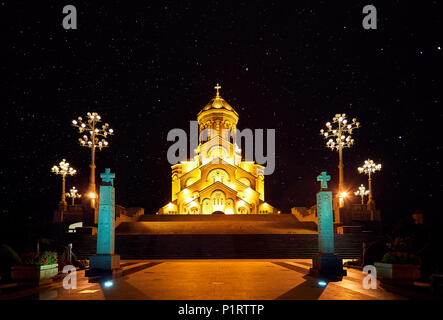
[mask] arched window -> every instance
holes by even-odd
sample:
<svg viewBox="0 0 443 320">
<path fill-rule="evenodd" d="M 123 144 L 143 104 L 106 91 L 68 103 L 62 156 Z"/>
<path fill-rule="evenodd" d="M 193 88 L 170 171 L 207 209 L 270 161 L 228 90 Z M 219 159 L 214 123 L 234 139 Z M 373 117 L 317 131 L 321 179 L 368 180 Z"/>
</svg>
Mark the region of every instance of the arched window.
<svg viewBox="0 0 443 320">
<path fill-rule="evenodd" d="M 198 180 L 196 177 L 191 177 L 187 179 L 185 183 L 185 187 L 188 187 L 189 186 Z"/>
<path fill-rule="evenodd" d="M 220 190 L 217 190 L 212 193 L 211 198 L 213 206 L 213 210 L 216 211 L 220 211 L 224 212 L 224 208 L 225 196 L 224 192 Z"/>
<path fill-rule="evenodd" d="M 223 169 L 219 168 L 218 168 L 210 171 L 207 176 L 207 181 L 212 182 L 210 183 L 220 182 L 225 183 L 229 181 L 229 176 L 228 172 Z"/>
<path fill-rule="evenodd" d="M 237 180 L 239 181 L 245 185 L 249 187 L 251 187 L 251 183 L 250 180 L 244 177 L 242 177 Z"/>
<path fill-rule="evenodd" d="M 215 145 L 217 146 L 214 146 L 209 149 L 207 154 L 208 158 L 212 158 L 211 159 L 219 157 L 219 158 L 223 159 L 228 157 L 228 151 L 224 147 L 220 145 Z"/>
</svg>

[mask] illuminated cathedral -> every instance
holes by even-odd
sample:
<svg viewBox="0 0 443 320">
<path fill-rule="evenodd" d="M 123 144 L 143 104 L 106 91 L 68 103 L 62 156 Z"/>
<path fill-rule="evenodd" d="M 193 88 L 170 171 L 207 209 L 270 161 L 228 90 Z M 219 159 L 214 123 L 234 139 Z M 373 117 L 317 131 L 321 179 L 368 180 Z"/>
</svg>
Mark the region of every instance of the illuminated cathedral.
<svg viewBox="0 0 443 320">
<path fill-rule="evenodd" d="M 216 96 L 198 113 L 197 118 L 199 129 L 199 137 L 203 130 L 209 133 L 205 142 L 199 139 L 199 144 L 195 152 L 195 158 L 172 165 L 172 198 L 170 202 L 159 210 L 157 214 L 211 214 L 215 213 L 234 214 L 271 214 L 279 212 L 264 200 L 264 167 L 252 161 L 243 161 L 242 156 L 242 151 L 236 143 L 235 131 L 239 118 L 238 114 L 220 95 L 219 91 L 220 87 L 217 83 L 216 90 Z"/>
</svg>

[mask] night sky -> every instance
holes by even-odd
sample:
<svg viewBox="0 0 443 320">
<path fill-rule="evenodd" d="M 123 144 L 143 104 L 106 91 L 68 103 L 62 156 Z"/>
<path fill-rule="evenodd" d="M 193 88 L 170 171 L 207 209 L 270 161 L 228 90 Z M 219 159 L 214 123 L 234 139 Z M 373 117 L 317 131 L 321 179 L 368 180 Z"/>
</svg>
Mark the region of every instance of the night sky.
<svg viewBox="0 0 443 320">
<path fill-rule="evenodd" d="M 189 131 L 189 123 L 214 95 L 214 86 L 219 81 L 222 95 L 240 115 L 238 128 L 276 128 L 276 171 L 265 179 L 265 199 L 286 213 L 294 206 L 312 206 L 319 187 L 315 177 L 324 169 L 332 176 L 331 187 L 338 186 L 338 154 L 327 149 L 319 131 L 337 113 L 345 113 L 351 118 L 356 117 L 362 126 L 354 133 L 355 145 L 344 151 L 345 183 L 353 192 L 363 182 L 367 187 L 367 176 L 357 174 L 357 168 L 368 157 L 384 166 L 374 177 L 374 197 L 386 222 L 410 214 L 419 209 L 432 216 L 432 204 L 441 196 L 441 154 L 443 30 L 441 2 L 376 1 L 378 30 L 364 30 L 362 8 L 370 1 L 290 1 L 291 5 L 272 1 L 249 2 L 237 1 L 141 1 L 136 5 L 126 1 L 49 1 L 45 2 L 1 1 L 0 8 L 2 13 L 1 116 L 1 213 L 3 217 L 39 221 L 50 218 L 60 198 L 61 178 L 50 173 L 51 167 L 65 157 L 79 173 L 67 179 L 67 189 L 74 185 L 82 192 L 88 187 L 90 150 L 79 146 L 77 129 L 71 126 L 72 120 L 96 110 L 115 131 L 115 135 L 109 138 L 110 147 L 96 154 L 97 175 L 107 167 L 117 174 L 115 182 L 117 202 L 124 206 L 142 206 L 146 213 L 154 213 L 171 199 L 171 170 L 165 154 L 172 143 L 166 140 L 167 132 L 175 127 Z M 68 4 L 74 4 L 78 11 L 78 30 L 64 30 L 62 8 Z"/>
</svg>

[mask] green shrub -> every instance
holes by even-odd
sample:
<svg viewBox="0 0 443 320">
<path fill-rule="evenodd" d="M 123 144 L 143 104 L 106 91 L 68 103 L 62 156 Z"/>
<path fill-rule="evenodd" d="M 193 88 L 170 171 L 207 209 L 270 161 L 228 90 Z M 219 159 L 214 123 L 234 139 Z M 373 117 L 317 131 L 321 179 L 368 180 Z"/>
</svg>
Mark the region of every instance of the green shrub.
<svg viewBox="0 0 443 320">
<path fill-rule="evenodd" d="M 23 255 L 21 259 L 22 264 L 27 265 L 48 265 L 57 263 L 57 252 L 45 251 L 44 252 L 39 254 L 35 252 L 28 253 Z"/>
<path fill-rule="evenodd" d="M 389 252 L 384 255 L 381 262 L 385 263 L 398 264 L 411 264 L 416 265 L 420 264 L 420 259 L 415 255 L 410 253 L 404 252 L 400 252 L 397 251 L 393 252 Z"/>
</svg>

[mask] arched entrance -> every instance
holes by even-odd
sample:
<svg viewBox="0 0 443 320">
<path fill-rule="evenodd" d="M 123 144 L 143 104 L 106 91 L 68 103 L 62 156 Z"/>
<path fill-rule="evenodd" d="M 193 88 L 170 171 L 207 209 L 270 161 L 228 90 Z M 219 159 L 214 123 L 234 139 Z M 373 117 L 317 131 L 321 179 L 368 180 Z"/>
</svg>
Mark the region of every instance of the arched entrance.
<svg viewBox="0 0 443 320">
<path fill-rule="evenodd" d="M 245 201 L 241 200 L 240 199 L 237 203 L 237 214 L 248 214 L 250 213 L 249 206 Z"/>
<path fill-rule="evenodd" d="M 212 192 L 209 198 L 203 199 L 201 203 L 201 209 L 203 214 L 214 214 L 218 211 L 224 214 L 234 214 L 236 209 L 235 206 L 235 202 L 230 198 L 226 198 L 225 193 L 221 190 L 216 190 Z"/>
<path fill-rule="evenodd" d="M 213 211 L 220 211 L 224 212 L 226 200 L 225 194 L 224 192 L 220 190 L 215 190 L 211 195 L 211 202 Z"/>
</svg>

